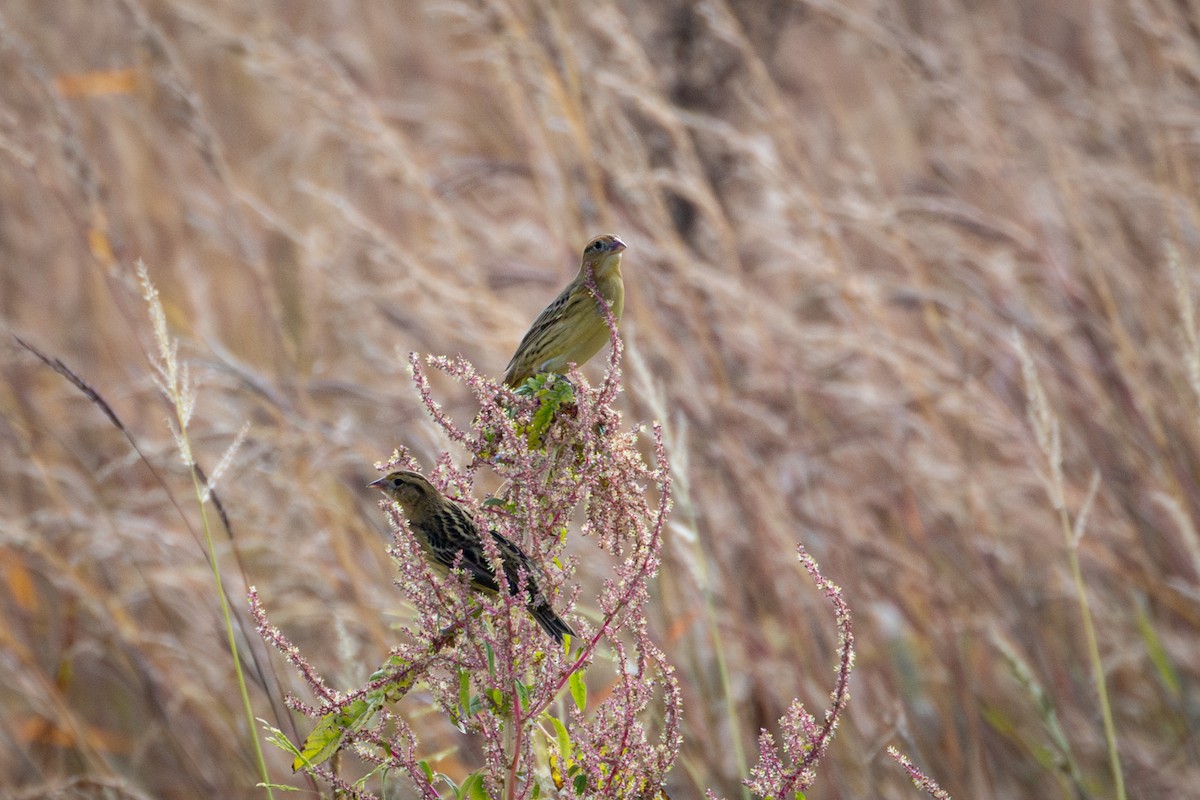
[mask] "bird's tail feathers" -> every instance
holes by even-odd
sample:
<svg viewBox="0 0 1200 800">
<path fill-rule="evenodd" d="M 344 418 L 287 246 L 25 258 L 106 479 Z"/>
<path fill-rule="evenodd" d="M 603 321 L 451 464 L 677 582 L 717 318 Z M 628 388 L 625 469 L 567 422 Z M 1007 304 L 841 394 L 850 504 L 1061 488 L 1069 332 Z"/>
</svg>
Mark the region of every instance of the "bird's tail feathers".
<svg viewBox="0 0 1200 800">
<path fill-rule="evenodd" d="M 542 629 L 558 643 L 562 643 L 564 635 L 576 636 L 574 632 L 569 626 L 551 607 L 548 603 L 543 602 L 542 604 L 529 606 L 529 610 L 532 616 Z"/>
</svg>

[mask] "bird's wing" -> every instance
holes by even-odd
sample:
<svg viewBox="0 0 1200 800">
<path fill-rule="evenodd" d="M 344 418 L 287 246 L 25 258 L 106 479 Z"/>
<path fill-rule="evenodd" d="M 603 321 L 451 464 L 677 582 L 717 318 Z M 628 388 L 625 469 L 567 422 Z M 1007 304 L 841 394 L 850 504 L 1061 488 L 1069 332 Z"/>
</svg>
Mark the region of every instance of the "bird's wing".
<svg viewBox="0 0 1200 800">
<path fill-rule="evenodd" d="M 536 604 L 541 595 L 537 582 L 538 571 L 533 562 L 516 545 L 500 534 L 492 531 L 491 534 L 500 551 L 510 592 L 514 594 L 519 590 L 519 571 L 523 569 L 525 573 L 528 591 Z"/>
<path fill-rule="evenodd" d="M 564 317 L 575 286 L 573 281 L 540 313 L 523 337 L 505 371 L 510 371 L 515 366 L 518 356 L 522 355 L 529 345 L 543 335 L 546 330 Z"/>
<path fill-rule="evenodd" d="M 431 542 L 435 557 L 447 567 L 452 567 L 458 559 L 458 565 L 468 573 L 473 583 L 485 589 L 495 592 L 499 589 L 494 572 L 483 551 L 477 528 L 466 509 L 448 501 L 435 526 L 440 540 Z"/>
</svg>

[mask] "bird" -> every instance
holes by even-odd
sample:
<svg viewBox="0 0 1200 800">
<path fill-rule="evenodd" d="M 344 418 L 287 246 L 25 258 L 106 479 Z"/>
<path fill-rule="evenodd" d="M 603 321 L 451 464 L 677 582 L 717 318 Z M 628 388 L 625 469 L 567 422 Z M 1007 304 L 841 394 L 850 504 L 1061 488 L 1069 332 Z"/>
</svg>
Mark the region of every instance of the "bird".
<svg viewBox="0 0 1200 800">
<path fill-rule="evenodd" d="M 624 308 L 624 286 L 620 269 L 622 252 L 626 249 L 625 243 L 616 235 L 604 234 L 593 238 L 584 248 L 579 272 L 567 286 L 538 316 L 523 337 L 505 371 L 504 383 L 511 388 L 518 387 L 531 377 L 539 373 L 563 371 L 571 362 L 581 366 L 599 351 L 610 338 L 610 332 L 604 315 L 593 294 L 586 284 L 591 275 L 600 294 L 610 307 L 614 320 L 619 322 Z"/>
<path fill-rule="evenodd" d="M 399 504 L 428 562 L 443 576 L 457 563 L 466 573 L 474 590 L 496 595 L 500 588 L 493 566 L 485 551 L 477 525 L 464 507 L 442 495 L 425 477 L 415 471 L 402 470 L 391 472 L 368 485 L 381 490 L 387 498 Z M 500 554 L 510 594 L 519 593 L 519 571 L 523 569 L 529 601 L 527 607 L 533 618 L 546 633 L 561 645 L 564 635 L 575 635 L 569 625 L 553 610 L 537 581 L 538 569 L 519 547 L 497 532 L 489 531 Z"/>
</svg>

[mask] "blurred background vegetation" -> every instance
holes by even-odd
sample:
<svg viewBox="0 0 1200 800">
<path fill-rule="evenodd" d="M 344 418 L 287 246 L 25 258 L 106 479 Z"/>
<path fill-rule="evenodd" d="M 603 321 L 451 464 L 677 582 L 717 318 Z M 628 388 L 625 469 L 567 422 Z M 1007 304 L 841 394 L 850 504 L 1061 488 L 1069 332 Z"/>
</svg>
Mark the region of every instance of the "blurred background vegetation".
<svg viewBox="0 0 1200 800">
<path fill-rule="evenodd" d="M 771 729 L 794 695 L 820 715 L 833 682 L 835 637 L 829 608 L 794 560 L 794 542 L 806 544 L 854 609 L 858 657 L 850 706 L 810 798 L 919 797 L 882 748 L 895 744 L 960 798 L 1110 797 L 1114 790 L 1063 532 L 1031 424 L 1013 332 L 1024 337 L 1062 431 L 1066 509 L 1075 520 L 1095 474 L 1100 480 L 1080 549 L 1131 797 L 1199 797 L 1200 547 L 1200 358 L 1187 302 L 1199 292 L 1200 7 L 1190 0 L 683 2 L 192 2 L 188 0 L 9 2 L 0 11 L 0 483 L 0 793 L 9 796 L 261 797 L 191 492 L 153 378 L 154 343 L 133 266 L 144 259 L 200 392 L 190 435 L 201 465 L 210 470 L 245 424 L 247 440 L 218 485 L 234 534 L 221 537 L 221 558 L 239 614 L 247 584 L 336 687 L 360 682 L 381 663 L 402 619 L 370 466 L 403 443 L 427 465 L 446 444 L 420 409 L 403 361 L 407 351 L 463 355 L 497 378 L 529 321 L 573 274 L 581 246 L 595 232 L 617 232 L 626 240 L 626 423 L 664 420 L 679 490 L 651 627 L 678 669 L 686 700 L 685 741 L 671 796 L 737 795 L 760 728 Z M 472 747 L 442 717 L 408 701 L 437 769 L 459 777 L 472 768 Z M 68 364 L 107 399 L 147 453 L 143 462 L 94 404 L 16 345 L 14 333 Z M 253 691 L 257 714 L 283 726 L 278 696 L 296 682 L 250 633 L 242 646 L 276 673 Z M 464 423 L 473 412 L 464 391 L 445 381 L 443 403 Z M 272 752 L 272 777 L 310 789 Z"/>
</svg>

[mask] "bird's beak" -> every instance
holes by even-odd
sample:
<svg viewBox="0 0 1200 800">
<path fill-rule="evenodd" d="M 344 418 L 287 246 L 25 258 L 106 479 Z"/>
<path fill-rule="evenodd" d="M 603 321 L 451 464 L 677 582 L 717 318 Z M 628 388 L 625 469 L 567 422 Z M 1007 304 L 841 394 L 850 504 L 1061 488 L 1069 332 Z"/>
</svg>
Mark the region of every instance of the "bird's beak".
<svg viewBox="0 0 1200 800">
<path fill-rule="evenodd" d="M 368 484 L 366 488 L 374 488 L 383 489 L 386 483 L 386 476 L 378 479 Z"/>
<path fill-rule="evenodd" d="M 619 253 L 625 250 L 627 246 L 623 241 L 615 237 L 610 247 L 610 251 L 613 255 Z"/>
</svg>

